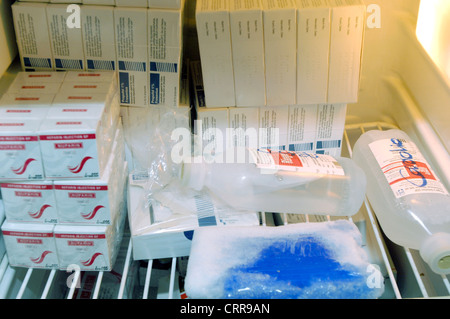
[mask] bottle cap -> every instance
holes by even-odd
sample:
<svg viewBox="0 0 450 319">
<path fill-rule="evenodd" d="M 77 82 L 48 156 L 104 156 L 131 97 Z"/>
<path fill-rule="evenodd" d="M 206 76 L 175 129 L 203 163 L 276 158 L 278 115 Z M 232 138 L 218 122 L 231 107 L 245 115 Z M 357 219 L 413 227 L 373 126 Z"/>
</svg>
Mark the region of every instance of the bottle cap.
<svg viewBox="0 0 450 319">
<path fill-rule="evenodd" d="M 184 160 L 182 164 L 179 177 L 182 185 L 193 189 L 198 191 L 203 188 L 205 174 L 206 172 L 202 161 L 196 161 L 196 157 L 194 157 L 189 160 Z"/>
<path fill-rule="evenodd" d="M 432 235 L 425 240 L 422 245 L 420 249 L 420 254 L 424 260 L 424 261 L 428 263 L 431 269 L 436 273 L 445 275 L 450 273 L 450 233 L 445 233 L 441 232 Z"/>
</svg>

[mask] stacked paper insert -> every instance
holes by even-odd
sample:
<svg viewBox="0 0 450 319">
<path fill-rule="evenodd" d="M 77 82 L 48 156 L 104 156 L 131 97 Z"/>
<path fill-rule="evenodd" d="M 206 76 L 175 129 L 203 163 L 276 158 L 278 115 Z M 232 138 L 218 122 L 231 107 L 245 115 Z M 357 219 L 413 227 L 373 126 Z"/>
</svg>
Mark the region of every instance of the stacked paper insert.
<svg viewBox="0 0 450 319">
<path fill-rule="evenodd" d="M 124 153 L 124 136 L 119 116 L 120 110 L 115 72 L 109 71 L 95 72 L 69 71 L 65 72 L 20 72 L 0 102 L 0 112 L 5 115 L 0 121 L 0 137 L 1 189 L 6 218 L 2 228 L 10 264 L 14 266 L 63 269 L 74 264 L 86 270 L 110 270 L 114 261 L 115 247 L 120 239 L 125 214 L 124 193 L 128 171 Z"/>
<path fill-rule="evenodd" d="M 182 18 L 184 10 L 184 0 L 163 1 L 159 0 L 106 0 L 104 1 L 81 1 L 68 7 L 68 1 L 57 1 L 61 3 L 44 3 L 49 1 L 29 2 L 23 1 L 15 2 L 12 6 L 13 16 L 19 53 L 23 69 L 27 71 L 46 70 L 118 70 L 120 101 L 122 105 L 146 107 L 152 105 L 179 106 L 182 46 Z"/>
<path fill-rule="evenodd" d="M 199 47 L 205 85 L 206 107 L 237 107 L 307 104 L 353 103 L 357 101 L 358 95 L 365 11 L 364 3 L 359 0 L 240 0 L 234 1 L 218 0 L 197 0 L 196 19 L 199 42 Z"/>
</svg>

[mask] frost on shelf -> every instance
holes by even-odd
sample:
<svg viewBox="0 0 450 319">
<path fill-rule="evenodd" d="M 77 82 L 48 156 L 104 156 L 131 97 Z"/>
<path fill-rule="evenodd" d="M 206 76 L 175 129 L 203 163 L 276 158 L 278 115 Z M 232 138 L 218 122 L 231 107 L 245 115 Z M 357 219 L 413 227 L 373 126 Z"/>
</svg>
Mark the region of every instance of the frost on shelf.
<svg viewBox="0 0 450 319">
<path fill-rule="evenodd" d="M 194 234 L 187 272 L 185 289 L 189 298 L 203 298 L 220 299 L 225 298 L 272 299 L 353 298 L 378 298 L 385 291 L 381 275 L 375 267 L 371 267 L 366 253 L 361 246 L 361 235 L 355 225 L 345 220 L 327 222 L 294 224 L 276 227 L 206 227 L 196 230 Z M 379 280 L 373 281 L 375 275 Z"/>
</svg>

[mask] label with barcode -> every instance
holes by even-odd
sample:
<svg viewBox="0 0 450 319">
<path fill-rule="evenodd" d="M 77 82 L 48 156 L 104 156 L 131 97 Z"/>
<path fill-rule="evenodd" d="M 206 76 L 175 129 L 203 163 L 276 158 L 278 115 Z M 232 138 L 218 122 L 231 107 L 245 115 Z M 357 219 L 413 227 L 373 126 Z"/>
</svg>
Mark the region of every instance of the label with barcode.
<svg viewBox="0 0 450 319">
<path fill-rule="evenodd" d="M 346 175 L 342 167 L 336 160 L 334 157 L 328 155 L 308 153 L 309 152 L 293 152 L 291 151 L 263 149 L 250 149 L 250 153 L 257 167 L 268 170 L 286 170 L 303 172 L 308 173 L 312 173 L 334 175 Z"/>
</svg>

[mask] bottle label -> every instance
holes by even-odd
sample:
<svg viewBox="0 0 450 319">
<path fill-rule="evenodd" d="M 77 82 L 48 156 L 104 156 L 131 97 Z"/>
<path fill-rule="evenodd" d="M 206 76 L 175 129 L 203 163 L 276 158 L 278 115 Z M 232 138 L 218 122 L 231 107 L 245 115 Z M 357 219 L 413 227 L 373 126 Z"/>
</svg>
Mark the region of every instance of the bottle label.
<svg viewBox="0 0 450 319">
<path fill-rule="evenodd" d="M 372 142 L 369 146 L 392 190 L 397 199 L 398 198 L 411 194 L 426 193 L 430 193 L 449 194 L 444 186 L 440 181 L 416 145 L 411 141 L 407 141 L 403 139 L 391 138 L 393 139 L 384 139 Z"/>
<path fill-rule="evenodd" d="M 334 157 L 328 155 L 303 152 L 284 151 L 265 149 L 250 149 L 250 154 L 252 155 L 254 162 L 258 168 L 272 172 L 278 170 L 284 170 L 297 171 L 301 172 L 344 176 L 345 174 L 344 170 Z"/>
</svg>

